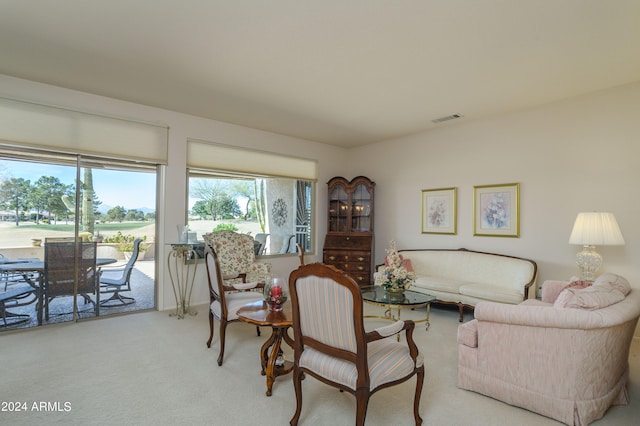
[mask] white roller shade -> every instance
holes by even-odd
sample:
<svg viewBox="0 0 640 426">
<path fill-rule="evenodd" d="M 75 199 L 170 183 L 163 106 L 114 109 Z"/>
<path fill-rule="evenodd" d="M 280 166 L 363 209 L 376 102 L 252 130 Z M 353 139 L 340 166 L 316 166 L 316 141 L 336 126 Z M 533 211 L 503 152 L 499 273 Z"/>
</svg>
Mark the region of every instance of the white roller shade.
<svg viewBox="0 0 640 426">
<path fill-rule="evenodd" d="M 286 156 L 260 151 L 241 148 L 201 141 L 189 140 L 188 144 L 187 163 L 189 168 L 209 170 L 219 170 L 237 173 L 295 178 L 313 181 L 317 179 L 316 162 L 312 160 Z"/>
<path fill-rule="evenodd" d="M 61 152 L 87 154 L 112 158 L 137 160 L 159 164 L 167 164 L 168 140 L 168 127 L 149 124 L 31 103 L 4 98 L 0 98 L 0 139 L 19 146 L 46 148 Z"/>
</svg>

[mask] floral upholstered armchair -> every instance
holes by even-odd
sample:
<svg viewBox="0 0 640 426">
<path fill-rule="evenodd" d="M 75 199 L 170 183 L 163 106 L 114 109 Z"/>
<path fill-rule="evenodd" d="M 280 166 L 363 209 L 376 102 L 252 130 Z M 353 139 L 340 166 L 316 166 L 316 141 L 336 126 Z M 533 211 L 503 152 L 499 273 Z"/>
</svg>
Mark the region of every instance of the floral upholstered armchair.
<svg viewBox="0 0 640 426">
<path fill-rule="evenodd" d="M 271 265 L 267 263 L 255 262 L 254 240 L 250 235 L 233 232 L 233 231 L 224 230 L 209 233 L 203 235 L 204 242 L 214 249 L 219 260 L 223 279 L 226 285 L 230 285 L 238 283 L 244 283 L 263 282 L 270 273 Z"/>
</svg>

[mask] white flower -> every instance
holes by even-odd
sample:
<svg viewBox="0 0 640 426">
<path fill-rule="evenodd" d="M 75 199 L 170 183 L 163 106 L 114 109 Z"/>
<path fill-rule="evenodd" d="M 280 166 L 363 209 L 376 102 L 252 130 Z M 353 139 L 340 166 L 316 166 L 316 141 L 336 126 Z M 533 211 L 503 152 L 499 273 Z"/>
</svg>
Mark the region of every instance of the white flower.
<svg viewBox="0 0 640 426">
<path fill-rule="evenodd" d="M 389 249 L 386 250 L 387 255 L 385 259 L 385 265 L 382 271 L 374 274 L 375 285 L 382 285 L 385 289 L 396 288 L 403 288 L 407 289 L 415 280 L 416 276 L 414 272 L 407 270 L 404 264 L 402 255 L 398 253 L 395 241 L 391 240 Z"/>
</svg>

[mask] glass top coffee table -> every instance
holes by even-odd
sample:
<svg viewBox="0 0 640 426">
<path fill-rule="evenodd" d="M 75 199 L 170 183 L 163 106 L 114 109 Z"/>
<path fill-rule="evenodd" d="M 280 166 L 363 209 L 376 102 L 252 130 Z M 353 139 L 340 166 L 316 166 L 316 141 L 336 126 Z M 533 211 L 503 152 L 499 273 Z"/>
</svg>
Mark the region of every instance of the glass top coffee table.
<svg viewBox="0 0 640 426">
<path fill-rule="evenodd" d="M 401 310 L 409 308 L 413 309 L 418 308 L 426 307 L 426 316 L 424 320 L 418 320 L 413 322 L 425 322 L 425 329 L 428 330 L 430 325 L 429 319 L 430 315 L 430 305 L 437 297 L 427 294 L 409 290 L 405 290 L 401 292 L 391 292 L 387 291 L 381 286 L 368 286 L 361 289 L 363 300 L 367 303 L 380 306 L 386 309 L 383 316 L 365 316 L 368 318 L 381 318 L 396 321 L 401 320 Z M 396 314 L 394 316 L 394 309 Z"/>
</svg>

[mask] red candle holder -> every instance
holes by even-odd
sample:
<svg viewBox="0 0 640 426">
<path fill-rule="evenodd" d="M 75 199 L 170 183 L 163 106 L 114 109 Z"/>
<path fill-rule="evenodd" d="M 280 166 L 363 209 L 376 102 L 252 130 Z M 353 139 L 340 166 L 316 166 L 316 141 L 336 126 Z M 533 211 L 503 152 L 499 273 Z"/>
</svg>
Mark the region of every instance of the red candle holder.
<svg viewBox="0 0 640 426">
<path fill-rule="evenodd" d="M 278 278 L 267 279 L 267 282 L 265 283 L 264 292 L 264 298 L 270 310 L 273 311 L 278 312 L 283 310 L 283 306 L 287 299 L 288 299 L 287 295 Z"/>
</svg>

